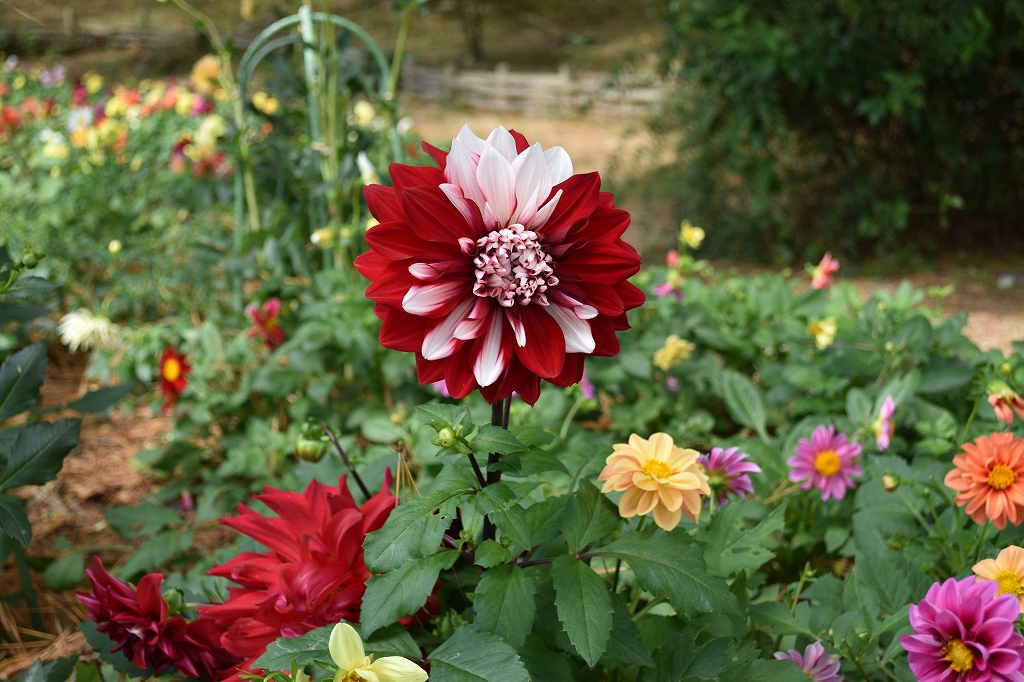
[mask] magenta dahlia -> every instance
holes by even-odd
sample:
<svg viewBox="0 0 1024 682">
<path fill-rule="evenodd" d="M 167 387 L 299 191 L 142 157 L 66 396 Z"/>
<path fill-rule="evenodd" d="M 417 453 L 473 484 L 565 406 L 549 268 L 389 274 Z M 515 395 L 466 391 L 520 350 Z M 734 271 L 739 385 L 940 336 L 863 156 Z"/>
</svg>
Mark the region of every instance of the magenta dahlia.
<svg viewBox="0 0 1024 682">
<path fill-rule="evenodd" d="M 819 641 L 809 645 L 802 654 L 797 650 L 793 649 L 786 652 L 775 652 L 774 657 L 778 660 L 789 660 L 797 664 L 812 682 L 844 682 L 843 676 L 839 674 L 840 666 L 840 660 L 838 654 L 827 655 L 823 645 Z"/>
<path fill-rule="evenodd" d="M 451 395 L 458 399 L 478 388 L 491 404 L 517 391 L 529 405 L 537 402 L 541 379 L 563 387 L 581 381 L 586 355 L 614 356 L 620 348 L 615 332 L 628 329 L 626 312 L 643 304 L 644 294 L 626 280 L 640 268 L 640 255 L 620 238 L 629 224 L 629 214 L 615 207 L 610 193 L 601 192 L 598 173 L 574 175 L 569 155 L 560 147 L 531 146 L 521 134 L 498 127 L 483 141 L 465 127 L 453 141 L 449 154 L 424 144 L 440 168 L 391 165 L 392 188 L 369 184 L 364 190 L 370 211 L 380 223 L 365 233 L 370 249 L 356 260 L 356 268 L 372 282 L 365 295 L 376 302 L 375 311 L 383 321 L 379 341 L 387 348 L 416 353 L 419 381 L 425 385 L 444 379 Z"/>
<path fill-rule="evenodd" d="M 847 490 L 856 487 L 852 477 L 860 475 L 862 471 L 857 462 L 862 450 L 861 445 L 855 442 L 848 442 L 846 435 L 835 431 L 835 427 L 820 425 L 814 431 L 810 440 L 800 439 L 795 449 L 795 456 L 786 461 L 792 469 L 789 476 L 791 481 L 801 483 L 801 488 L 808 490 L 814 486 L 822 491 L 822 500 L 841 499 L 845 496 Z"/>
<path fill-rule="evenodd" d="M 698 460 L 708 477 L 708 481 L 716 502 L 719 507 L 727 504 L 729 494 L 739 497 L 754 491 L 750 477 L 750 473 L 761 473 L 762 469 L 755 463 L 748 461 L 749 455 L 739 451 L 738 447 L 724 449 L 715 447 L 709 454 L 702 454 Z"/>
<path fill-rule="evenodd" d="M 997 594 L 999 583 L 989 580 L 976 582 L 976 576 L 972 575 L 959 581 L 954 578 L 932 585 L 923 601 L 909 608 L 909 618 L 915 634 L 901 636 L 900 643 L 907 651 L 910 668 L 919 682 L 1024 682 L 1024 637 L 1014 631 L 1014 622 L 1020 612 L 1020 603 L 1014 594 Z"/>
</svg>

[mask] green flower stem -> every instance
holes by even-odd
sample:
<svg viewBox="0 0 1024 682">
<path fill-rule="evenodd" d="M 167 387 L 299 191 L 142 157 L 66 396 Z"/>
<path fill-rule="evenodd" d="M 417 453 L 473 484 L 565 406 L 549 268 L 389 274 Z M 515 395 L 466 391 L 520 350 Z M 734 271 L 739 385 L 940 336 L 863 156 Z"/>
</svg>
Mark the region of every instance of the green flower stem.
<svg viewBox="0 0 1024 682">
<path fill-rule="evenodd" d="M 984 545 L 989 529 L 992 524 L 990 520 L 986 520 L 985 524 L 982 527 L 981 533 L 974 554 L 974 563 L 978 563 L 980 561 L 982 548 Z"/>
<path fill-rule="evenodd" d="M 559 432 L 559 439 L 564 441 L 567 437 L 568 431 L 574 417 L 582 405 L 584 399 L 581 395 L 566 414 Z"/>
<path fill-rule="evenodd" d="M 633 623 L 637 621 L 655 607 L 665 601 L 664 595 L 659 595 L 650 601 L 632 617 Z"/>
<path fill-rule="evenodd" d="M 492 405 L 491 425 L 506 429 L 508 428 L 508 419 L 512 398 L 510 397 L 500 400 Z M 501 481 L 501 472 L 496 467 L 500 460 L 500 453 L 489 453 L 488 458 L 488 469 L 486 476 L 485 485 L 491 485 Z M 489 518 L 485 517 L 482 540 L 495 540 L 496 530 Z"/>
<path fill-rule="evenodd" d="M 975 403 L 965 426 L 964 431 L 959 444 L 962 448 L 963 443 L 967 441 L 971 426 L 979 408 L 983 395 L 979 395 Z"/>
</svg>

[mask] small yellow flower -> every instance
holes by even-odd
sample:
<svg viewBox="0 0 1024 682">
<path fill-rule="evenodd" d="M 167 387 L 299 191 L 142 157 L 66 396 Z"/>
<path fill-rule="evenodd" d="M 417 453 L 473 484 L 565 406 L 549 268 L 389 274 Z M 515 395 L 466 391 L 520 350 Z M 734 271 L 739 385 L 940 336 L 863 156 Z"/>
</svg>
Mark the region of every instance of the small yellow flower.
<svg viewBox="0 0 1024 682">
<path fill-rule="evenodd" d="M 252 97 L 252 102 L 254 107 L 258 110 L 262 111 L 265 104 L 269 98 L 269 95 L 265 92 L 261 91 L 257 91 Z"/>
<path fill-rule="evenodd" d="M 334 678 L 335 682 L 425 682 L 428 677 L 424 670 L 407 659 L 399 657 L 384 657 L 374 661 L 372 655 L 367 657 L 361 638 L 352 626 L 345 623 L 339 623 L 332 631 L 329 642 L 329 651 L 332 659 L 339 668 Z"/>
<path fill-rule="evenodd" d="M 104 82 L 103 78 L 97 74 L 93 73 L 85 75 L 84 84 L 88 93 L 93 94 L 97 93 L 102 89 Z"/>
<path fill-rule="evenodd" d="M 196 146 L 207 149 L 212 148 L 216 145 L 217 140 L 225 134 L 227 129 L 226 123 L 220 115 L 213 114 L 203 119 L 196 131 L 194 138 Z"/>
<path fill-rule="evenodd" d="M 1024 549 L 1017 546 L 1009 546 L 1002 550 L 995 559 L 986 559 L 974 565 L 973 570 L 980 580 L 996 580 L 999 586 L 997 594 L 1013 594 L 1018 598 L 1022 606 L 1024 606 Z"/>
<path fill-rule="evenodd" d="M 213 96 L 214 100 L 221 103 L 226 102 L 230 99 L 230 94 L 225 88 L 219 88 L 214 91 Z"/>
<path fill-rule="evenodd" d="M 814 339 L 817 348 L 822 350 L 831 346 L 834 342 L 837 331 L 837 325 L 834 318 L 825 318 L 825 319 L 814 321 L 808 326 L 808 332 Z"/>
<path fill-rule="evenodd" d="M 654 353 L 653 362 L 657 367 L 664 371 L 667 371 L 690 357 L 696 346 L 689 341 L 682 339 L 677 335 L 673 334 L 667 338 L 663 347 Z"/>
<path fill-rule="evenodd" d="M 316 246 L 323 249 L 329 248 L 334 244 L 335 238 L 334 232 L 330 228 L 324 227 L 318 229 L 313 232 L 310 238 L 311 243 Z"/>
<path fill-rule="evenodd" d="M 371 124 L 376 116 L 376 112 L 372 104 L 364 100 L 360 100 L 354 105 L 353 112 L 356 123 L 361 126 L 367 126 Z"/>
<path fill-rule="evenodd" d="M 137 173 L 142 167 L 144 162 L 142 157 L 137 155 L 138 156 L 133 157 L 129 165 L 129 168 L 132 173 Z"/>
<path fill-rule="evenodd" d="M 263 113 L 269 116 L 274 115 L 278 111 L 280 104 L 278 99 L 274 97 L 269 97 L 266 101 L 261 109 Z"/>
<path fill-rule="evenodd" d="M 694 226 L 688 221 L 683 221 L 681 224 L 680 238 L 690 249 L 695 250 L 700 247 L 706 235 L 705 231 L 700 227 Z"/>
<path fill-rule="evenodd" d="M 701 495 L 711 495 L 707 476 L 698 463 L 699 452 L 676 447 L 671 437 L 664 433 L 654 433 L 648 441 L 636 434 L 630 436 L 628 444 L 614 444 L 614 451 L 606 460 L 606 466 L 597 479 L 605 482 L 601 492 L 625 491 L 619 502 L 619 512 L 624 519 L 653 513 L 656 524 L 667 532 L 677 527 L 683 514 L 697 523 L 702 505 Z"/>
<path fill-rule="evenodd" d="M 107 117 L 123 116 L 128 110 L 129 106 L 125 100 L 118 96 L 113 96 L 107 103 L 104 110 Z"/>
<path fill-rule="evenodd" d="M 219 57 L 211 54 L 200 58 L 194 65 L 190 75 L 190 79 L 195 90 L 200 93 L 206 95 L 211 95 L 216 89 L 220 87 L 221 65 L 221 61 Z"/>
<path fill-rule="evenodd" d="M 62 159 L 69 158 L 70 150 L 67 144 L 62 141 L 62 139 L 55 139 L 47 142 L 43 147 L 42 151 L 43 155 L 52 158 Z"/>
<path fill-rule="evenodd" d="M 26 84 L 26 79 L 24 75 L 18 75 L 14 80 L 12 84 L 15 90 L 19 90 L 23 88 Z"/>
<path fill-rule="evenodd" d="M 191 112 L 194 102 L 194 95 L 185 91 L 180 91 L 178 98 L 175 104 L 175 112 L 181 116 L 188 116 Z"/>
<path fill-rule="evenodd" d="M 122 249 L 122 241 L 115 239 L 108 242 L 108 252 L 113 255 L 118 254 Z"/>
</svg>

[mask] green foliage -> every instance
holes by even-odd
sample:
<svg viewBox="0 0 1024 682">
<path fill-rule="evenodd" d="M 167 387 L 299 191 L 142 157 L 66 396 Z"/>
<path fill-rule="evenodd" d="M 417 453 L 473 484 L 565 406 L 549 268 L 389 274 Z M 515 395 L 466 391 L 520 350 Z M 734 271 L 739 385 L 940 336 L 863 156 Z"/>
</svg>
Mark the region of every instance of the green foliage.
<svg viewBox="0 0 1024 682">
<path fill-rule="evenodd" d="M 886 256 L 961 247 L 1021 244 L 1014 220 L 1023 198 L 1012 182 L 1024 159 L 1020 121 L 1013 114 L 1022 92 L 1011 65 L 1020 59 L 1024 16 L 1020 3 L 991 0 L 969 3 L 928 0 L 749 2 L 745 0 L 651 0 L 650 5 L 665 27 L 662 62 L 677 72 L 679 86 L 655 126 L 656 133 L 679 134 L 678 161 L 651 180 L 664 186 L 686 218 L 710 228 L 708 243 L 713 252 L 788 262 L 819 258 L 823 252 Z"/>
<path fill-rule="evenodd" d="M 555 559 L 551 571 L 559 620 L 576 650 L 590 667 L 594 667 L 606 649 L 612 628 L 612 598 L 607 585 L 587 564 L 569 555 L 564 555 Z"/>
<path fill-rule="evenodd" d="M 529 682 L 529 676 L 515 649 L 501 641 L 498 637 L 480 632 L 471 627 L 463 626 L 449 639 L 432 653 L 429 658 L 431 665 L 431 679 L 437 682 Z"/>
</svg>

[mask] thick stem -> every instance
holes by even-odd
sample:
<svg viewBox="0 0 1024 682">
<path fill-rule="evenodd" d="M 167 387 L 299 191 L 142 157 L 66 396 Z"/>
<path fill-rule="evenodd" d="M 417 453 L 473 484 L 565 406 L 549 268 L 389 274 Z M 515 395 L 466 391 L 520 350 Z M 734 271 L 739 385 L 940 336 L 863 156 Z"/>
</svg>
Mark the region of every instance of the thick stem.
<svg viewBox="0 0 1024 682">
<path fill-rule="evenodd" d="M 321 425 L 321 429 L 328 435 L 346 466 L 348 468 L 361 491 L 367 500 L 372 496 L 360 477 L 358 473 L 352 466 L 345 452 L 337 438 L 331 429 L 325 425 Z"/>
<path fill-rule="evenodd" d="M 503 401 L 498 401 L 492 405 L 491 425 L 507 429 L 508 425 L 508 416 L 510 408 L 511 396 Z M 486 476 L 486 484 L 490 485 L 500 482 L 501 472 L 496 467 L 500 460 L 500 453 L 489 453 L 488 458 L 488 470 Z M 495 540 L 495 528 L 489 518 L 485 518 L 483 533 L 483 540 Z"/>
</svg>

